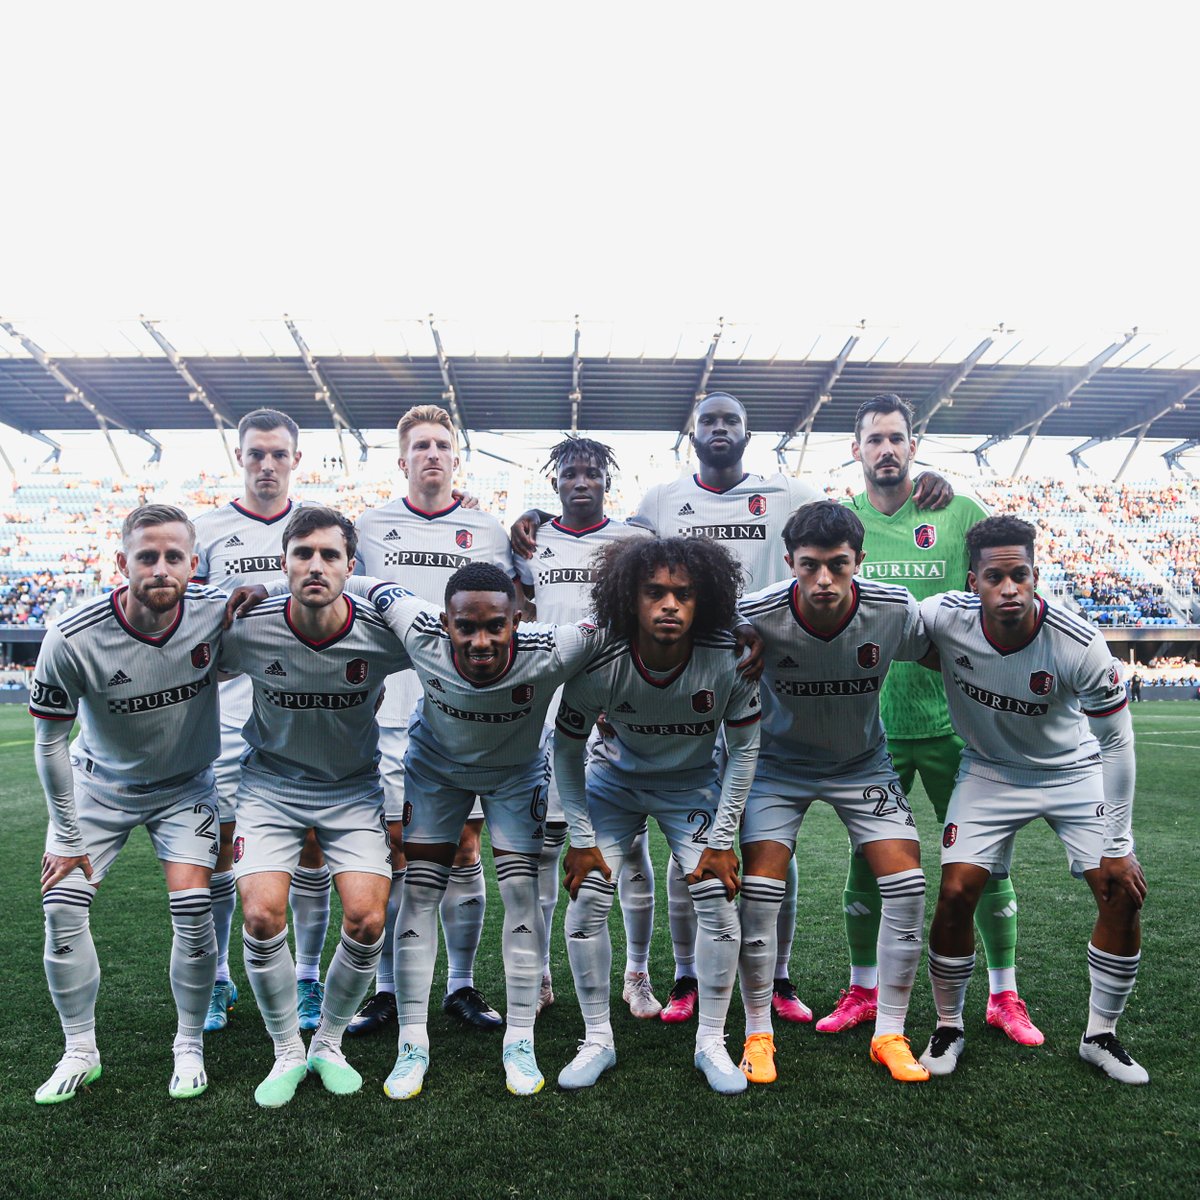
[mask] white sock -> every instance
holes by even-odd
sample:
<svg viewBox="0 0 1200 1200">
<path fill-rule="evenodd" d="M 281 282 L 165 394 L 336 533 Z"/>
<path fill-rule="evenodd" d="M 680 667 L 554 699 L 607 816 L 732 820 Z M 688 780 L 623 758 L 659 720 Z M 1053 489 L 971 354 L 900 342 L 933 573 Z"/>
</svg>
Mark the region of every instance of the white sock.
<svg viewBox="0 0 1200 1200">
<path fill-rule="evenodd" d="M 380 956 L 376 977 L 376 993 L 395 993 L 394 960 L 394 938 L 395 924 L 400 907 L 406 873 L 406 869 L 392 872 L 392 881 L 386 910 L 383 949 Z"/>
<path fill-rule="evenodd" d="M 878 985 L 878 965 L 864 966 L 851 965 L 850 972 L 850 985 L 861 987 L 868 990 L 875 990 Z"/>
<path fill-rule="evenodd" d="M 798 887 L 798 868 L 794 853 L 789 863 L 785 884 L 785 893 L 777 916 L 777 957 L 774 969 L 773 979 L 790 979 L 790 961 L 796 926 Z"/>
<path fill-rule="evenodd" d="M 428 861 L 410 859 L 394 934 L 394 964 L 399 1024 L 426 1026 L 429 997 L 438 947 L 437 924 L 438 908 L 448 883 L 451 868 Z"/>
<path fill-rule="evenodd" d="M 745 1032 L 748 1038 L 752 1033 L 773 1033 L 772 1014 L 773 973 L 777 960 L 776 941 L 780 906 L 783 902 L 786 889 L 785 881 L 762 876 L 746 875 L 742 881 L 740 912 L 742 935 L 739 963 L 739 976 L 745 1014 Z"/>
<path fill-rule="evenodd" d="M 43 896 L 45 927 L 44 965 L 50 992 L 69 1046 L 73 1037 L 89 1036 L 94 1049 L 95 1006 L 100 982 L 100 966 L 90 930 L 89 910 L 97 889 L 87 882 L 81 871 L 75 871 Z"/>
<path fill-rule="evenodd" d="M 550 974 L 550 954 L 554 914 L 556 910 L 560 886 L 560 862 L 567 835 L 567 825 L 558 823 L 546 823 L 542 849 L 538 862 L 539 901 L 541 906 L 545 933 L 542 968 L 544 976 Z"/>
<path fill-rule="evenodd" d="M 343 929 L 328 971 L 321 1013 L 319 1036 L 320 1043 L 339 1048 L 343 1033 L 364 998 L 376 971 L 384 940 L 383 935 L 373 944 L 363 944 L 354 939 Z"/>
<path fill-rule="evenodd" d="M 921 955 L 926 886 L 924 874 L 918 867 L 878 878 L 878 884 L 882 903 L 877 948 L 879 983 L 875 1035 L 903 1034 L 912 990 Z"/>
<path fill-rule="evenodd" d="M 173 934 L 169 971 L 170 982 L 177 1009 L 177 1034 L 192 1041 L 201 1039 L 216 976 L 217 948 L 210 889 L 206 887 L 180 890 L 168 894 Z"/>
<path fill-rule="evenodd" d="M 481 860 L 470 866 L 449 868 L 448 882 L 440 906 L 441 921 L 445 939 L 448 965 L 447 994 L 474 985 L 473 974 L 474 963 L 481 937 L 486 909 L 486 890 Z"/>
<path fill-rule="evenodd" d="M 697 918 L 696 962 L 698 986 L 698 1016 L 697 1049 L 703 1048 L 720 1039 L 723 1043 L 726 1017 L 738 968 L 741 938 L 740 920 L 737 906 L 727 898 L 723 884 L 714 879 L 705 879 L 689 887 Z"/>
<path fill-rule="evenodd" d="M 1105 1032 L 1115 1032 L 1118 1020 L 1135 985 L 1141 955 L 1140 951 L 1131 956 L 1122 956 L 1099 950 L 1089 941 L 1087 948 L 1089 974 L 1091 985 L 1089 1000 L 1089 1018 L 1085 1036 L 1091 1036 Z"/>
<path fill-rule="evenodd" d="M 610 998 L 612 951 L 608 920 L 616 888 L 595 870 L 582 881 L 576 898 L 568 903 L 565 921 L 566 945 L 575 987 L 586 1029 L 610 1027 Z M 614 875 L 618 874 L 620 864 L 605 856 Z"/>
<path fill-rule="evenodd" d="M 228 956 L 234 912 L 236 907 L 236 890 L 235 877 L 232 871 L 214 873 L 211 878 L 212 908 L 217 949 L 216 982 L 231 982 L 228 963 Z"/>
<path fill-rule="evenodd" d="M 398 1033 L 398 1045 L 402 1046 L 406 1043 L 423 1049 L 428 1052 L 430 1048 L 430 1041 L 426 1023 L 407 1023 L 400 1025 Z"/>
<path fill-rule="evenodd" d="M 653 931 L 655 907 L 655 887 L 653 866 L 650 858 L 648 830 L 643 829 L 634 842 L 629 855 L 625 859 L 618 881 L 618 892 L 626 935 L 626 973 L 648 973 L 650 948 Z"/>
<path fill-rule="evenodd" d="M 697 919 L 691 895 L 684 874 L 672 855 L 667 867 L 669 925 L 675 960 L 675 980 L 685 977 L 695 977 L 697 973 L 696 958 Z"/>
<path fill-rule="evenodd" d="M 991 995 L 996 995 L 1005 991 L 1017 991 L 1015 966 L 1010 968 L 988 968 L 989 990 Z"/>
<path fill-rule="evenodd" d="M 542 951 L 545 935 L 538 892 L 538 859 L 533 854 L 505 853 L 496 856 L 494 862 L 504 913 L 502 940 L 502 957 L 505 969 L 507 998 L 505 1047 L 513 1041 L 532 1039 L 542 972 Z"/>
<path fill-rule="evenodd" d="M 289 896 L 289 903 L 292 911 L 296 951 L 296 981 L 318 981 L 320 977 L 320 964 L 328 929 L 330 913 L 330 897 L 332 876 L 327 866 L 316 868 L 297 867 L 293 873 Z"/>
<path fill-rule="evenodd" d="M 963 1028 L 962 1014 L 968 985 L 975 962 L 975 953 L 962 957 L 940 956 L 931 947 L 928 952 L 928 968 L 939 1025 Z"/>
<path fill-rule="evenodd" d="M 243 926 L 244 967 L 267 1031 L 274 1043 L 277 1057 L 305 1056 L 305 1049 L 299 1031 L 294 965 L 288 942 L 286 928 L 269 939 L 254 939 Z"/>
</svg>

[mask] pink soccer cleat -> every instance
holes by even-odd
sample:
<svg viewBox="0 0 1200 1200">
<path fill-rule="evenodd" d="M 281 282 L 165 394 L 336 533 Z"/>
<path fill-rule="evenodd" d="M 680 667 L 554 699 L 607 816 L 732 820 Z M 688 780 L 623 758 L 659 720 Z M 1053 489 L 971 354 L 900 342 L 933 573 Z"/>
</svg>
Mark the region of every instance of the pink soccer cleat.
<svg viewBox="0 0 1200 1200">
<path fill-rule="evenodd" d="M 698 982 L 695 977 L 683 976 L 676 980 L 669 994 L 668 1001 L 657 1016 L 663 1021 L 673 1023 L 689 1021 L 695 1013 L 698 999 Z"/>
<path fill-rule="evenodd" d="M 874 1019 L 877 1014 L 878 989 L 852 985 L 848 991 L 842 990 L 834 1011 L 817 1021 L 815 1026 L 816 1032 L 827 1033 L 837 1033 L 851 1028 L 865 1021 Z"/>
<path fill-rule="evenodd" d="M 1009 1038 L 1018 1044 L 1028 1046 L 1041 1045 L 1044 1041 L 1044 1035 L 1031 1021 L 1025 1004 L 1016 991 L 1009 990 L 994 994 L 989 997 L 986 1013 L 986 1023 L 1002 1029 Z"/>
<path fill-rule="evenodd" d="M 813 1019 L 812 1010 L 799 999 L 796 989 L 788 978 L 778 978 L 773 981 L 772 1008 L 774 1012 L 780 1019 L 795 1023 L 810 1023 Z"/>
</svg>

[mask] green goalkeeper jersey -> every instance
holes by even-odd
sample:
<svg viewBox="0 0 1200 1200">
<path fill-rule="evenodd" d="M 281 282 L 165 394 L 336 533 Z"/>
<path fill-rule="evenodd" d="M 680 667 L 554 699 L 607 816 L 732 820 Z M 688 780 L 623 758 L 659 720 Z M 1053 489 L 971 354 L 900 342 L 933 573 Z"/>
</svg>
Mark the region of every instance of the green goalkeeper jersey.
<svg viewBox="0 0 1200 1200">
<path fill-rule="evenodd" d="M 845 501 L 857 514 L 865 527 L 865 559 L 861 572 L 864 578 L 906 587 L 919 601 L 944 591 L 965 589 L 968 566 L 965 533 L 972 525 L 989 515 L 977 500 L 957 494 L 947 507 L 937 511 L 917 510 L 911 497 L 893 516 L 885 516 L 872 506 L 865 491 Z M 881 688 L 881 716 L 890 739 L 936 738 L 952 732 L 941 675 L 912 663 L 894 661 Z"/>
</svg>

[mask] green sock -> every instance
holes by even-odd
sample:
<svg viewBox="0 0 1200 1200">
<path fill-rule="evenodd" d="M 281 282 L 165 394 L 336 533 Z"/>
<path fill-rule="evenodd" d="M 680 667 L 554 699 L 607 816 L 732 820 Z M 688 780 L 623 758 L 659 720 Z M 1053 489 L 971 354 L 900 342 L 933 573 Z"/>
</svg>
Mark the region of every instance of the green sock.
<svg viewBox="0 0 1200 1200">
<path fill-rule="evenodd" d="M 875 967 L 877 963 L 877 946 L 881 909 L 881 898 L 873 872 L 863 857 L 852 853 L 843 897 L 846 933 L 851 967 Z"/>
<path fill-rule="evenodd" d="M 988 969 L 994 970 L 1015 968 L 1015 950 L 1017 942 L 1017 900 L 1010 877 L 999 878 L 991 877 L 983 890 L 975 915 L 975 924 L 983 943 Z"/>
</svg>

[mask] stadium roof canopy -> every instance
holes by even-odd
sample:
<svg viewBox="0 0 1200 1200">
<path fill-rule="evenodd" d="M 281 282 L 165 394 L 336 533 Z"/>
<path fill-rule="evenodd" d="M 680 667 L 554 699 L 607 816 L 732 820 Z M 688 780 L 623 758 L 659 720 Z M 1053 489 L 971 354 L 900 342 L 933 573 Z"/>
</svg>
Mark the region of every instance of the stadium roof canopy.
<svg viewBox="0 0 1200 1200">
<path fill-rule="evenodd" d="M 564 320 L 509 327 L 427 319 L 347 323 L 343 326 L 283 317 L 231 326 L 142 319 L 77 329 L 0 319 L 0 421 L 26 433 L 114 428 L 138 432 L 231 425 L 252 408 L 268 405 L 286 410 L 303 428 L 340 427 L 349 432 L 392 427 L 407 406 L 428 403 L 450 407 L 463 431 L 526 429 L 687 430 L 697 395 L 727 390 L 746 402 L 754 429 L 781 433 L 780 449 L 805 432 L 849 431 L 857 405 L 879 392 L 898 392 L 916 405 L 919 429 L 931 435 L 978 435 L 982 452 L 1010 436 L 1083 436 L 1090 444 L 1125 435 L 1188 439 L 1200 438 L 1200 347 L 1186 349 L 1148 335 L 1091 336 L 1066 345 L 1001 327 L 987 334 L 911 337 L 894 330 L 779 330 L 722 323 L 663 331 L 610 323 Z"/>
</svg>

